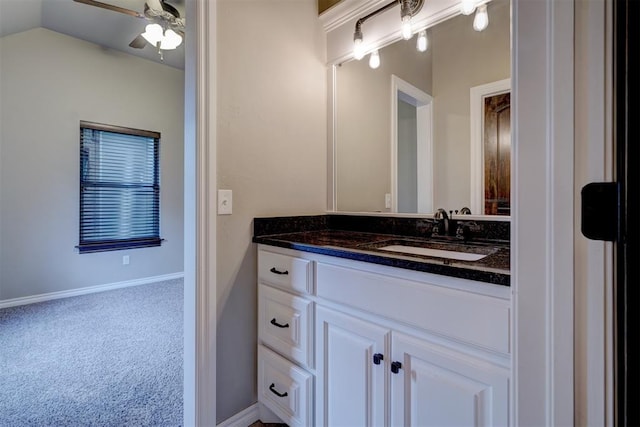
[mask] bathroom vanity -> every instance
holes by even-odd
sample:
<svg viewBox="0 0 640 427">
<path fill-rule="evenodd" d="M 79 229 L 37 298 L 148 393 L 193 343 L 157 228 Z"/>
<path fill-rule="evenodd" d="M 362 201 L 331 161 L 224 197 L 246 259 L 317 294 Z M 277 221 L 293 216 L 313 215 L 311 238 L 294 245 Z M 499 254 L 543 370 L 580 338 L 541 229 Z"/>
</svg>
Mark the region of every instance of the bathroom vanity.
<svg viewBox="0 0 640 427">
<path fill-rule="evenodd" d="M 508 241 L 487 238 L 487 234 L 463 243 L 431 235 L 433 220 L 320 215 L 315 217 L 259 218 L 254 219 L 254 242 L 258 243 L 258 400 L 291 426 L 440 425 L 508 425 L 509 387 L 511 369 L 509 259 Z M 465 253 L 476 255 L 470 259 L 462 259 Z"/>
<path fill-rule="evenodd" d="M 320 17 L 327 35 L 329 120 L 328 215 L 254 219 L 254 242 L 258 244 L 258 400 L 291 426 L 488 426 L 509 424 L 511 362 L 510 213 L 510 103 L 500 103 L 500 126 L 489 120 L 483 106 L 495 96 L 510 99 L 510 1 L 494 0 L 477 5 L 492 15 L 490 27 L 473 30 L 474 17 L 460 14 L 460 0 L 428 2 L 411 13 L 414 29 L 430 39 L 430 49 L 416 49 L 415 40 L 399 39 L 397 7 L 383 0 L 341 2 Z M 383 62 L 357 61 L 356 48 Z"/>
</svg>

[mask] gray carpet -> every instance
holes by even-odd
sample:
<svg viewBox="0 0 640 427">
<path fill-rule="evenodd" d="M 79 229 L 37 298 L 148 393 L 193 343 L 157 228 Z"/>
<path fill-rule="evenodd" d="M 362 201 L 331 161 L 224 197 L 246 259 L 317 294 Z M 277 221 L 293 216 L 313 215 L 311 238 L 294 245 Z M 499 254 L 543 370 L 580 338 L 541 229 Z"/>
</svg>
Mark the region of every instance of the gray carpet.
<svg viewBox="0 0 640 427">
<path fill-rule="evenodd" d="M 182 424 L 183 410 L 183 280 L 172 280 L 163 282 L 15 307 L 0 310 L 0 426 L 178 426 Z"/>
</svg>

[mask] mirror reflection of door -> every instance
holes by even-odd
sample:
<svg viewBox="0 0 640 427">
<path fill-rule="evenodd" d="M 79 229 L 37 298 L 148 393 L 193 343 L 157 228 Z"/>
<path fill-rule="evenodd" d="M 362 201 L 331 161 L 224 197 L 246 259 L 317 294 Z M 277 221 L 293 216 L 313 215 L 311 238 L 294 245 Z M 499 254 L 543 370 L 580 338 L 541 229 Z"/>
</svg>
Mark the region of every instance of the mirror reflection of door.
<svg viewBox="0 0 640 427">
<path fill-rule="evenodd" d="M 511 115 L 510 108 L 510 93 L 504 93 L 484 98 L 484 139 L 483 144 L 484 148 L 484 214 L 491 215 L 510 215 L 510 166 L 511 148 L 510 119 Z"/>
<path fill-rule="evenodd" d="M 391 197 L 392 201 L 391 212 L 408 213 L 428 213 L 433 211 L 433 186 L 432 131 L 432 97 L 426 93 L 392 74 L 391 84 L 392 88 L 391 110 L 392 114 L 391 167 Z"/>
<path fill-rule="evenodd" d="M 470 165 L 471 189 L 471 210 L 473 214 L 510 216 L 510 191 L 511 143 L 510 79 L 504 79 L 470 88 L 470 125 L 471 161 Z"/>
<path fill-rule="evenodd" d="M 397 196 L 398 200 L 398 212 L 413 213 L 418 212 L 417 167 L 417 135 L 416 128 L 417 126 L 416 107 L 398 98 L 398 192 Z"/>
</svg>

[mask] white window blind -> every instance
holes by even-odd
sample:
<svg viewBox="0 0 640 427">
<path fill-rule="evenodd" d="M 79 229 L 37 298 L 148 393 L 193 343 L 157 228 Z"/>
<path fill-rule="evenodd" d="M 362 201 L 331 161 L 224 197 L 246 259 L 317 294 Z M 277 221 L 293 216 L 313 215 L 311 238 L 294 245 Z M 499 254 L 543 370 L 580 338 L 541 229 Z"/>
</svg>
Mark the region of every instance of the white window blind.
<svg viewBox="0 0 640 427">
<path fill-rule="evenodd" d="M 159 231 L 159 197 L 160 193 L 159 176 L 159 133 L 85 122 L 80 122 L 80 236 L 78 248 L 81 253 L 153 246 L 161 245 Z"/>
</svg>

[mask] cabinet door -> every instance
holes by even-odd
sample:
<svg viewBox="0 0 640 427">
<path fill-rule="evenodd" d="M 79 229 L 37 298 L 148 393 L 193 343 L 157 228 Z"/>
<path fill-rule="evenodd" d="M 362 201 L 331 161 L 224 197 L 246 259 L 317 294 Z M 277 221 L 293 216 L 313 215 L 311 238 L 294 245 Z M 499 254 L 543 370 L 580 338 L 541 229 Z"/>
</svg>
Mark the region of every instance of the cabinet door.
<svg viewBox="0 0 640 427">
<path fill-rule="evenodd" d="M 316 367 L 316 425 L 333 427 L 346 426 L 385 426 L 385 407 L 386 389 L 385 384 L 388 380 L 388 355 L 390 330 L 323 307 L 318 306 L 316 313 Z"/>
<path fill-rule="evenodd" d="M 392 426 L 495 426 L 508 424 L 508 405 L 509 371 L 505 368 L 457 351 L 426 342 L 403 334 L 394 332 L 392 337 L 393 361 L 402 363 L 397 372 L 391 375 L 392 390 L 391 397 L 391 406 Z"/>
</svg>

